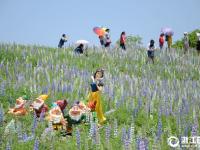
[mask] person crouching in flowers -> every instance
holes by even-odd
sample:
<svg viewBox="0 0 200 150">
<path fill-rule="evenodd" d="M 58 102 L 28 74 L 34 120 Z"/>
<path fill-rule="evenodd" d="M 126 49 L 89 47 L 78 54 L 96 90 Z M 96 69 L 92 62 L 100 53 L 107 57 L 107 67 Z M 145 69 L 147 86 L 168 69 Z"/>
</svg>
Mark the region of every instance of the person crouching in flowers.
<svg viewBox="0 0 200 150">
<path fill-rule="evenodd" d="M 18 97 L 20 98 L 16 99 L 16 103 L 14 107 L 15 108 L 10 108 L 8 112 L 8 113 L 19 116 L 22 116 L 27 114 L 27 109 L 26 111 L 25 106 L 27 98 L 25 96 L 21 96 L 23 97 Z"/>
<path fill-rule="evenodd" d="M 66 129 L 66 122 L 63 116 L 63 114 L 59 106 L 55 103 L 54 102 L 52 108 L 49 112 L 48 120 L 51 122 L 52 122 L 53 128 L 54 130 L 65 129 Z"/>
<path fill-rule="evenodd" d="M 106 120 L 106 119 L 103 113 L 101 101 L 101 92 L 103 88 L 103 82 L 102 82 L 104 75 L 104 70 L 102 69 L 97 69 L 93 76 L 91 76 L 92 80 L 91 89 L 92 90 L 90 94 L 89 95 L 89 100 L 87 106 L 87 107 L 91 109 L 91 111 L 95 111 L 97 114 L 98 122 L 101 124 L 105 122 Z"/>
<path fill-rule="evenodd" d="M 33 103 L 32 105 L 31 103 L 30 109 L 34 111 L 35 112 L 37 117 L 39 118 L 42 112 L 46 113 L 48 110 L 48 106 L 43 102 L 49 97 L 46 95 L 41 95 L 37 98 L 36 99 Z"/>
</svg>

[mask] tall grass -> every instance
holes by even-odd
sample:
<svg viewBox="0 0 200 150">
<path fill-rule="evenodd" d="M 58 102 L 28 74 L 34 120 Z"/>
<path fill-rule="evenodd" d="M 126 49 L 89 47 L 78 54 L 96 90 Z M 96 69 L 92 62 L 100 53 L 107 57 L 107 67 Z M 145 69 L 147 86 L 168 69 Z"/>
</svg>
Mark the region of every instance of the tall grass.
<svg viewBox="0 0 200 150">
<path fill-rule="evenodd" d="M 157 51 L 155 64 L 146 64 L 146 51 L 140 47 L 129 49 L 125 52 L 119 49 L 114 49 L 105 51 L 98 48 L 90 48 L 88 51 L 88 57 L 75 55 L 71 47 L 64 49 L 56 49 L 44 47 L 30 46 L 26 46 L 14 44 L 0 44 L 0 101 L 2 105 L 0 108 L 0 147 L 4 149 L 9 146 L 15 150 L 20 149 L 32 149 L 37 146 L 40 149 L 140 149 L 146 148 L 151 149 L 170 149 L 167 143 L 167 138 L 171 136 L 190 136 L 192 133 L 199 134 L 199 118 L 200 94 L 199 90 L 200 86 L 199 78 L 200 74 L 200 62 L 196 52 L 192 50 L 185 56 L 181 50 L 174 50 L 170 52 L 162 51 Z M 90 88 L 90 77 L 95 70 L 100 67 L 105 68 L 105 86 L 102 95 L 104 113 L 115 108 L 115 112 L 107 115 L 107 121 L 103 128 L 98 130 L 95 124 L 86 125 L 82 124 L 74 127 L 73 136 L 65 138 L 60 136 L 60 132 L 51 132 L 43 138 L 43 133 L 48 124 L 46 121 L 38 123 L 33 136 L 31 132 L 34 120 L 32 112 L 23 117 L 16 117 L 6 114 L 8 107 L 13 106 L 17 97 L 26 94 L 33 100 L 40 94 L 49 92 L 50 96 L 46 103 L 50 106 L 53 101 L 66 98 L 69 102 L 68 110 L 72 103 L 76 100 L 86 101 Z M 4 131 L 6 126 L 14 117 L 15 120 L 16 132 L 5 135 Z M 20 135 L 25 138 L 20 139 Z"/>
</svg>

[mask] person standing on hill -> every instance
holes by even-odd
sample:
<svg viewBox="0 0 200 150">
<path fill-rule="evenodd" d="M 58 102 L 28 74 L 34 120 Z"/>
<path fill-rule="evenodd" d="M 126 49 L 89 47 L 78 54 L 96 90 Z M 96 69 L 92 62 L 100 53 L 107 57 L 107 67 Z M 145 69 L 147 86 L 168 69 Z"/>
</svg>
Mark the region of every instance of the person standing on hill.
<svg viewBox="0 0 200 150">
<path fill-rule="evenodd" d="M 110 47 L 111 42 L 110 35 L 110 29 L 106 29 L 105 32 L 106 30 L 105 37 L 105 47 Z"/>
<path fill-rule="evenodd" d="M 166 34 L 165 39 L 167 42 L 168 47 L 167 47 L 169 51 L 171 50 L 172 42 L 172 35 L 167 35 Z"/>
<path fill-rule="evenodd" d="M 62 48 L 65 42 L 67 42 L 67 38 L 65 34 L 63 34 L 59 42 L 58 47 L 61 48 Z"/>
<path fill-rule="evenodd" d="M 159 42 L 160 50 L 162 50 L 164 45 L 164 35 L 165 34 L 161 33 L 159 38 Z"/>
<path fill-rule="evenodd" d="M 197 35 L 197 40 L 196 49 L 198 53 L 199 57 L 200 55 L 200 33 L 195 34 Z"/>
<path fill-rule="evenodd" d="M 100 35 L 99 38 L 101 46 L 104 47 L 105 43 L 105 39 L 104 36 Z"/>
<path fill-rule="evenodd" d="M 184 32 L 183 45 L 184 43 L 184 53 L 185 55 L 188 51 L 189 47 L 189 40 L 188 33 L 186 32 Z"/>
<path fill-rule="evenodd" d="M 150 61 L 148 60 L 152 60 L 152 61 L 154 65 L 154 51 L 156 50 L 155 43 L 153 39 L 151 39 L 149 44 L 148 45 L 147 50 L 148 58 L 146 62 L 146 64 Z"/>
<path fill-rule="evenodd" d="M 121 33 L 120 40 L 120 47 L 124 50 L 126 50 L 125 41 L 126 43 L 126 35 L 124 31 Z"/>
</svg>

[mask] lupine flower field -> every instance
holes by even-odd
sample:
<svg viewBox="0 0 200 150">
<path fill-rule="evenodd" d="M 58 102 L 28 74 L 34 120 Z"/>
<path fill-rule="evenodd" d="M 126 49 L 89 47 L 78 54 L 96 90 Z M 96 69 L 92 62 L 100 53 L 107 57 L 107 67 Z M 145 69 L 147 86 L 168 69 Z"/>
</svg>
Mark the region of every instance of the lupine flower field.
<svg viewBox="0 0 200 150">
<path fill-rule="evenodd" d="M 172 149 L 168 144 L 168 139 L 171 135 L 180 138 L 183 136 L 199 136 L 200 96 L 200 57 L 198 57 L 195 50 L 191 49 L 188 54 L 184 55 L 181 49 L 168 51 L 164 50 L 163 51 L 157 50 L 155 64 L 145 64 L 147 55 L 144 48 L 137 46 L 130 48 L 125 52 L 120 49 L 115 48 L 107 51 L 97 47 L 92 47 L 87 50 L 88 56 L 82 55 L 81 56 L 73 54 L 73 47 L 60 49 L 40 46 L 26 46 L 15 44 L 0 44 L 0 149 L 7 150 L 61 150 L 65 149 L 74 150 L 146 150 L 164 150 Z M 69 103 L 66 110 L 67 112 L 75 101 L 87 101 L 90 88 L 91 76 L 97 68 L 105 68 L 104 89 L 102 95 L 103 110 L 107 119 L 104 125 L 99 129 L 96 122 L 91 122 L 87 124 L 80 124 L 73 127 L 73 132 L 72 136 L 63 137 L 59 131 L 54 131 L 51 124 L 46 121 L 43 113 L 38 120 L 33 112 L 29 112 L 26 116 L 16 117 L 7 113 L 9 107 L 14 106 L 16 98 L 25 94 L 29 96 L 31 102 L 40 94 L 49 94 L 49 98 L 44 102 L 51 106 L 51 103 L 59 99 L 67 99 Z M 177 149 L 181 149 L 182 144 L 180 143 Z"/>
</svg>

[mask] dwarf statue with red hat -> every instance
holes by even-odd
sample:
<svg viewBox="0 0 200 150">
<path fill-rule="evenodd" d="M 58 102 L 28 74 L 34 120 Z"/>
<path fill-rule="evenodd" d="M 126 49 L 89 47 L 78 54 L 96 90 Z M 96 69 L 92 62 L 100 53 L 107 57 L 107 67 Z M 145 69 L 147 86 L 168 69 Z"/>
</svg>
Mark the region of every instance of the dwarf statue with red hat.
<svg viewBox="0 0 200 150">
<path fill-rule="evenodd" d="M 58 100 L 55 102 L 60 108 L 64 116 L 64 111 L 66 107 L 68 104 L 67 100 L 63 99 L 65 100 Z"/>
</svg>

